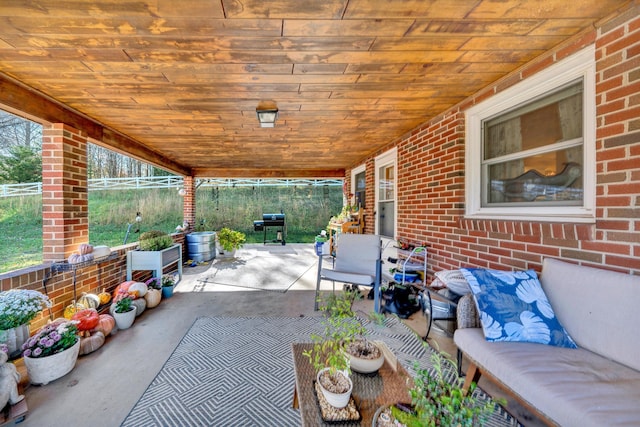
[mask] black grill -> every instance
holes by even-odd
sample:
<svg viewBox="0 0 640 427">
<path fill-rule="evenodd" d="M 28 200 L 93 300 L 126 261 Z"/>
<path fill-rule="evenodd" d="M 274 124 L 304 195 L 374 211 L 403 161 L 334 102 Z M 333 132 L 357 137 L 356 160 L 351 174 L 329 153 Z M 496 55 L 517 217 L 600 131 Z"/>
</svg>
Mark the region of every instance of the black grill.
<svg viewBox="0 0 640 427">
<path fill-rule="evenodd" d="M 263 214 L 262 220 L 254 221 L 254 231 L 263 231 L 263 243 L 267 244 L 267 233 L 270 228 L 275 228 L 275 239 L 268 241 L 271 243 L 280 243 L 285 246 L 286 242 L 286 222 L 284 213 L 274 213 L 272 214 Z"/>
</svg>

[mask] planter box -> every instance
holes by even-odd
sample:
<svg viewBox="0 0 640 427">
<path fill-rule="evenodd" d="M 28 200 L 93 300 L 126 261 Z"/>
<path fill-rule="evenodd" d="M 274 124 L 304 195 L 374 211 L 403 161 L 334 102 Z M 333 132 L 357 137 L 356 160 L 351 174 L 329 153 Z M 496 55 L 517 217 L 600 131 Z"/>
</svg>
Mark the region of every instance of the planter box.
<svg viewBox="0 0 640 427">
<path fill-rule="evenodd" d="M 153 271 L 153 277 L 161 278 L 165 267 L 177 262 L 177 268 L 179 275 L 179 281 L 182 277 L 182 244 L 174 244 L 174 245 L 161 251 L 143 251 L 137 250 L 127 252 L 127 280 L 132 280 L 132 272 L 136 270 L 149 270 Z"/>
</svg>

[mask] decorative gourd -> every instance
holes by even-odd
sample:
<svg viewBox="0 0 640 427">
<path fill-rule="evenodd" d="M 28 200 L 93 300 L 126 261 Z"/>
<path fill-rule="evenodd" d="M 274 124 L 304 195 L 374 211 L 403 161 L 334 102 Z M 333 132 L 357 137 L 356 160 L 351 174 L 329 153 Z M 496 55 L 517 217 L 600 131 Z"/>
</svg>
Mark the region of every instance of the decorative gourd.
<svg viewBox="0 0 640 427">
<path fill-rule="evenodd" d="M 83 305 L 87 308 L 97 308 L 100 304 L 100 299 L 97 295 L 88 293 L 83 293 L 81 297 L 77 301 L 78 303 Z"/>
<path fill-rule="evenodd" d="M 146 308 L 146 300 L 143 298 L 139 298 L 132 301 L 132 305 L 136 307 L 137 307 L 135 316 L 138 317 Z"/>
<path fill-rule="evenodd" d="M 98 295 L 99 301 L 100 299 L 100 304 L 103 305 L 108 304 L 111 300 L 111 296 L 103 287 L 103 289 Z"/>
<path fill-rule="evenodd" d="M 68 261 L 69 264 L 76 264 L 93 260 L 94 258 L 93 254 L 89 253 L 89 254 L 82 255 L 74 253 L 69 256 Z"/>
<path fill-rule="evenodd" d="M 130 295 L 136 294 L 135 298 L 142 297 L 144 297 L 147 292 L 148 289 L 146 284 L 141 282 L 135 282 L 129 287 L 128 291 Z"/>
<path fill-rule="evenodd" d="M 87 308 L 81 304 L 77 303 L 74 299 L 70 305 L 65 308 L 63 315 L 65 319 L 70 320 L 75 313 L 81 310 Z"/>
<path fill-rule="evenodd" d="M 150 288 L 145 295 L 144 298 L 147 304 L 147 308 L 153 308 L 160 304 L 161 298 L 161 290 L 152 288 Z"/>
<path fill-rule="evenodd" d="M 79 355 L 84 355 L 92 353 L 98 349 L 104 344 L 105 340 L 105 335 L 100 331 L 96 331 L 89 336 L 80 338 L 80 344 Z"/>
<path fill-rule="evenodd" d="M 92 253 L 94 257 L 94 259 L 108 257 L 111 253 L 111 248 L 108 246 L 100 245 L 102 246 L 97 246 L 93 247 L 93 249 Z"/>
<path fill-rule="evenodd" d="M 77 327 L 80 332 L 84 331 L 88 331 L 95 328 L 98 324 L 99 320 L 99 315 L 97 311 L 93 308 L 86 308 L 79 311 L 72 315 L 71 319 L 78 321 Z"/>
<path fill-rule="evenodd" d="M 93 250 L 93 246 L 87 243 L 84 243 L 79 246 L 79 251 L 80 255 L 84 255 L 91 254 Z"/>
<path fill-rule="evenodd" d="M 114 317 L 108 314 L 100 314 L 99 317 L 98 323 L 94 330 L 99 331 L 103 333 L 105 337 L 111 333 L 115 326 L 115 321 Z"/>
<path fill-rule="evenodd" d="M 125 281 L 118 285 L 115 289 L 113 295 L 113 301 L 116 302 L 125 297 L 130 296 L 128 290 L 129 292 L 129 287 L 133 284 L 137 282 L 133 281 Z"/>
</svg>

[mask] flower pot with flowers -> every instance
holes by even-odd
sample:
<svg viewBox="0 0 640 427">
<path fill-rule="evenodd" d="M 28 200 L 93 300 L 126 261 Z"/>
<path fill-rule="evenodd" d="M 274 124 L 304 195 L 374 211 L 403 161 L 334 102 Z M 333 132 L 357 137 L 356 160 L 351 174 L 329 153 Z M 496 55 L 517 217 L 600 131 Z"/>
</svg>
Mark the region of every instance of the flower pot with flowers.
<svg viewBox="0 0 640 427">
<path fill-rule="evenodd" d="M 22 347 L 24 362 L 31 383 L 44 385 L 67 374 L 74 368 L 78 357 L 80 345 L 76 321 L 69 321 L 65 319 L 59 319 L 43 327 L 34 335 L 27 340 Z"/>
<path fill-rule="evenodd" d="M 0 293 L 0 343 L 6 344 L 8 349 L 8 354 L 10 358 L 17 357 L 20 355 L 22 345 L 30 336 L 29 323 L 44 309 L 52 306 L 47 296 L 37 291 L 31 290 L 9 290 Z"/>
<path fill-rule="evenodd" d="M 128 297 L 123 297 L 114 302 L 114 306 L 113 315 L 117 326 L 119 330 L 127 329 L 132 326 L 136 316 L 136 306 L 134 306 L 131 298 L 127 296 Z"/>
<path fill-rule="evenodd" d="M 161 284 L 162 288 L 161 290 L 163 299 L 164 298 L 169 298 L 173 295 L 173 291 L 176 283 L 175 277 L 171 275 L 164 275 L 161 280 Z"/>
</svg>

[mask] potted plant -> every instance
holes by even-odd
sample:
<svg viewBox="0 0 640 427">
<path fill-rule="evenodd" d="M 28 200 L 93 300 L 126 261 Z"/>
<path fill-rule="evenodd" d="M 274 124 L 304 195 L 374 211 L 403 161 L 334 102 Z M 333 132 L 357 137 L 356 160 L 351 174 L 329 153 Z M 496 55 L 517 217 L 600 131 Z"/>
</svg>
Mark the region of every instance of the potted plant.
<svg viewBox="0 0 640 427">
<path fill-rule="evenodd" d="M 335 408 L 344 408 L 349 404 L 353 383 L 349 375 L 351 371 L 349 358 L 345 351 L 345 346 L 352 341 L 362 326 L 353 315 L 351 308 L 355 295 L 352 291 L 346 290 L 338 295 L 332 294 L 327 303 L 321 308 L 328 316 L 323 320 L 324 330 L 322 334 L 312 334 L 313 348 L 302 353 L 309 359 L 317 373 L 317 382 L 326 401 Z"/>
<path fill-rule="evenodd" d="M 175 280 L 174 276 L 168 275 L 164 275 L 161 280 L 162 292 L 162 297 L 165 298 L 169 298 L 173 295 L 173 291 L 175 286 Z"/>
<path fill-rule="evenodd" d="M 23 344 L 22 349 L 23 358 L 31 384 L 46 384 L 65 375 L 73 369 L 78 358 L 80 343 L 76 322 L 60 319 L 43 327 Z"/>
<path fill-rule="evenodd" d="M 14 357 L 19 355 L 23 344 L 30 336 L 29 323 L 45 308 L 51 307 L 51 303 L 48 297 L 38 291 L 32 290 L 9 290 L 0 293 L 0 342 L 7 345 L 9 357 Z"/>
<path fill-rule="evenodd" d="M 427 343 L 422 343 L 431 354 L 432 371 L 420 367 L 418 361 L 414 363 L 415 376 L 410 390 L 411 404 L 402 403 L 380 408 L 374 417 L 372 427 L 387 425 L 386 421 L 397 422 L 408 427 L 415 426 L 433 427 L 440 426 L 481 426 L 485 424 L 495 407 L 495 402 L 491 400 L 483 403 L 473 396 L 476 384 L 472 383 L 467 394 L 463 390 L 464 378 L 453 375 L 445 375 L 448 371 L 457 372 L 456 363 L 445 353 L 429 350 Z M 447 377 L 451 377 L 451 382 L 447 381 Z"/>
<path fill-rule="evenodd" d="M 216 233 L 216 236 L 220 245 L 223 250 L 219 253 L 229 254 L 232 256 L 234 256 L 236 250 L 242 247 L 246 240 L 246 236 L 244 233 L 224 227 Z"/>
<path fill-rule="evenodd" d="M 182 276 L 182 245 L 174 242 L 172 237 L 167 233 L 157 230 L 152 230 L 141 234 L 138 244 L 139 246 L 138 250 L 127 251 L 127 280 L 132 280 L 132 272 L 136 270 L 150 270 L 154 271 L 155 276 L 159 277 L 164 269 L 171 264 L 177 263 L 178 272 Z"/>
<path fill-rule="evenodd" d="M 361 298 L 361 294 L 355 289 L 347 288 L 340 294 L 332 294 L 328 297 L 326 305 L 321 308 L 324 311 L 329 314 L 329 317 L 337 317 L 341 318 L 341 326 L 344 330 L 343 344 L 345 353 L 349 358 L 350 369 L 355 372 L 366 374 L 377 372 L 384 363 L 384 356 L 382 350 L 374 343 L 366 338 L 367 330 L 352 310 L 352 305 L 355 300 Z"/>
<path fill-rule="evenodd" d="M 114 306 L 113 315 L 115 319 L 118 329 L 126 329 L 130 327 L 133 323 L 135 319 L 136 315 L 136 306 L 134 306 L 130 297 L 126 296 L 121 298 L 114 302 Z"/>
</svg>

